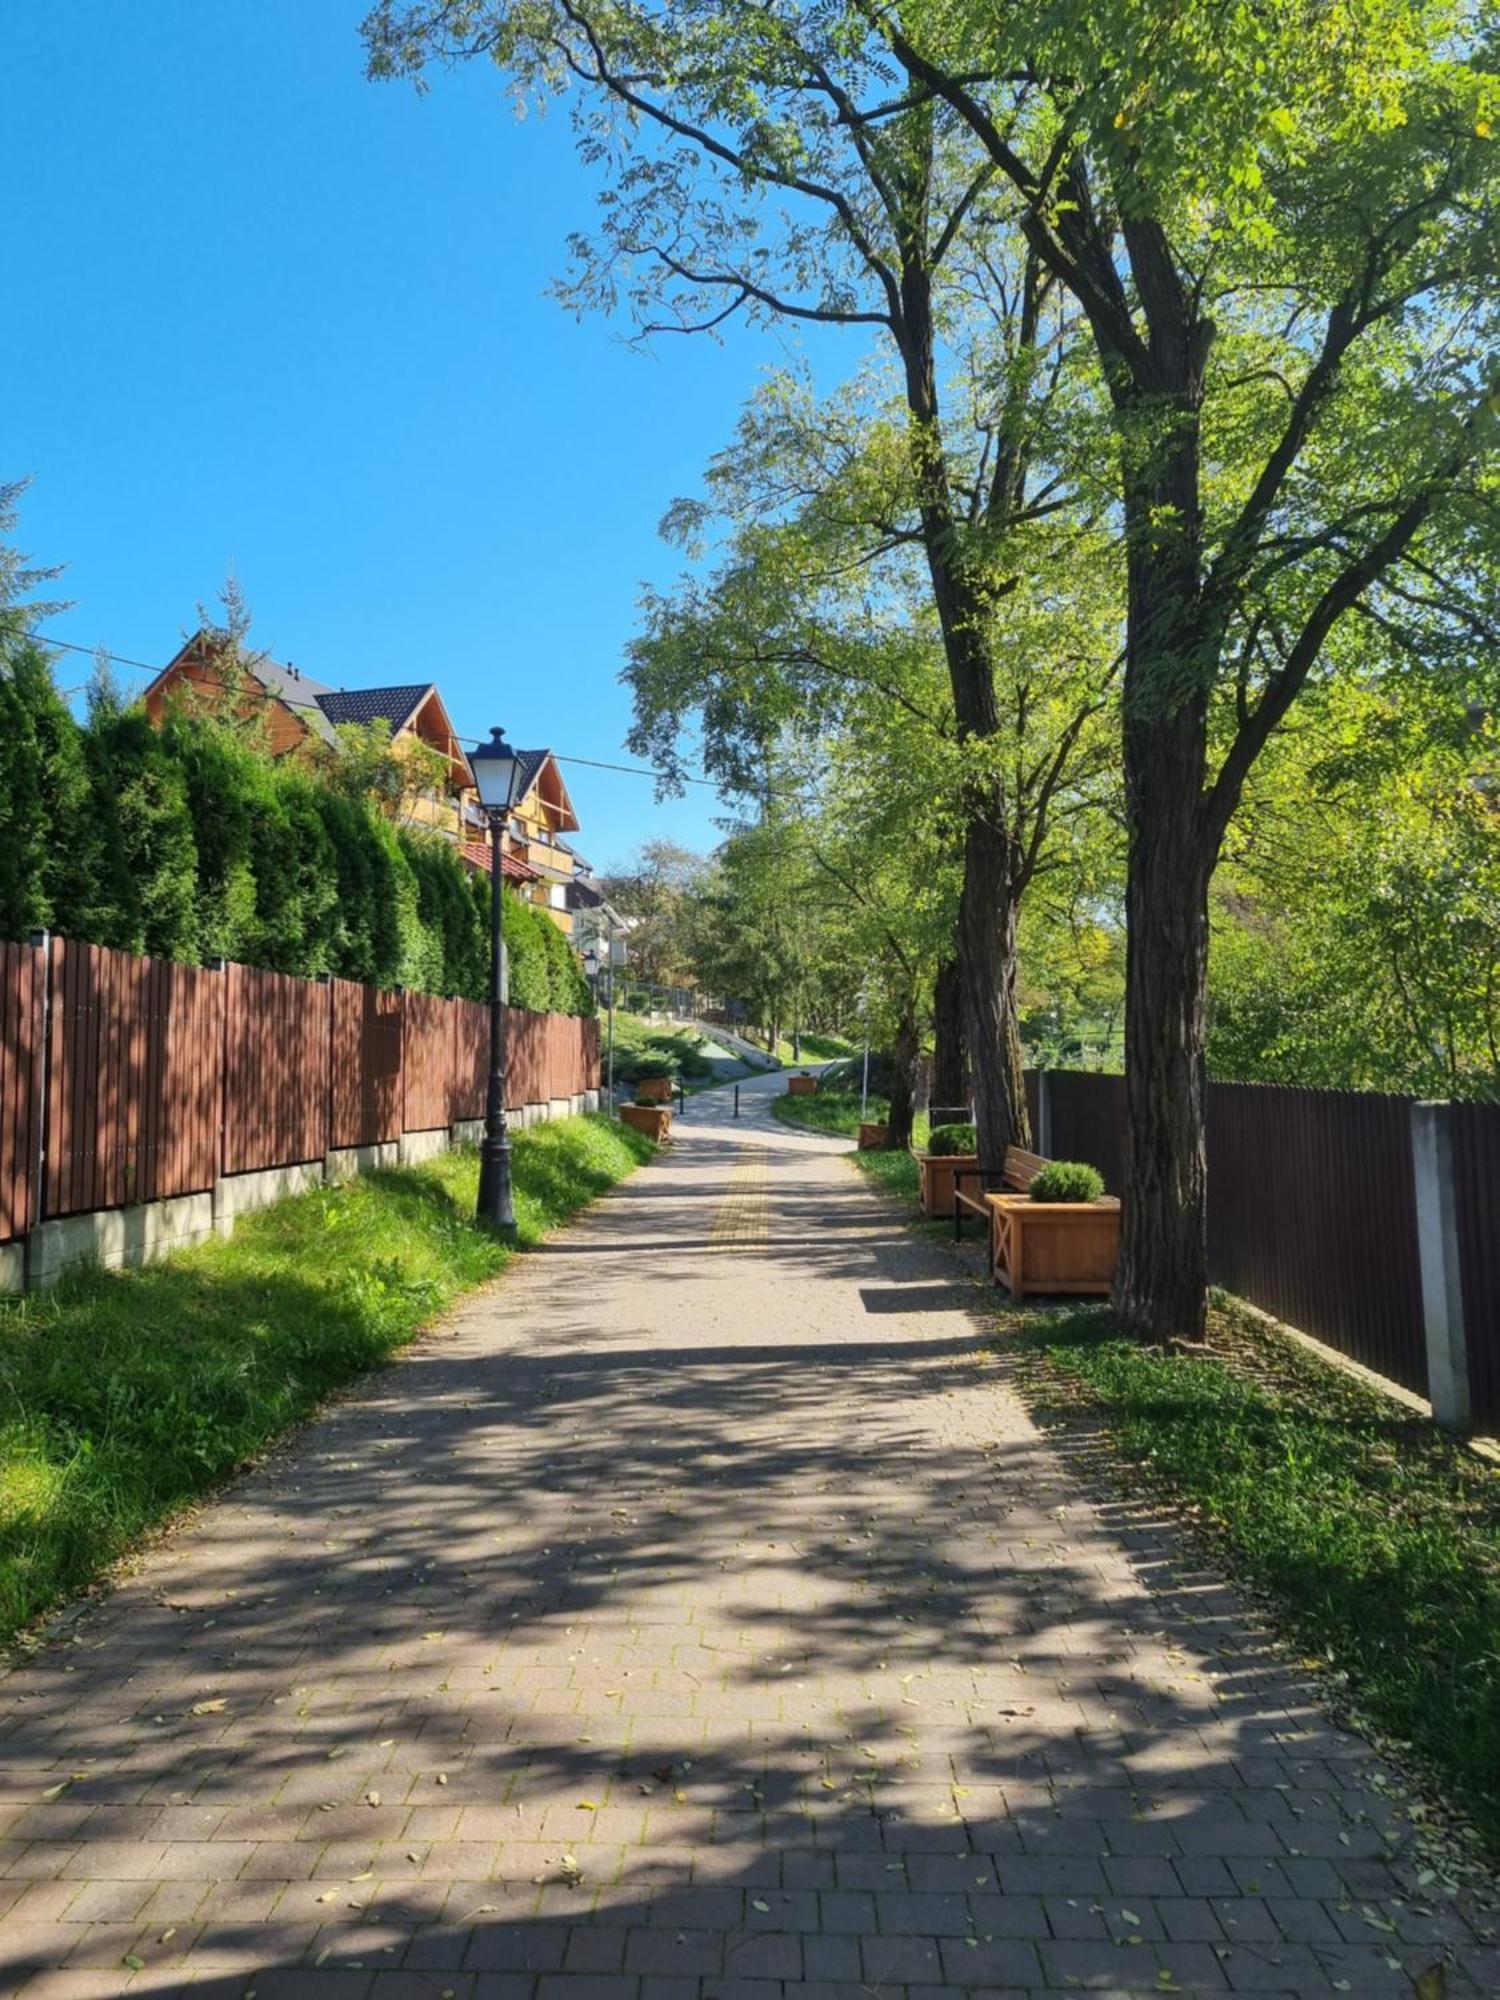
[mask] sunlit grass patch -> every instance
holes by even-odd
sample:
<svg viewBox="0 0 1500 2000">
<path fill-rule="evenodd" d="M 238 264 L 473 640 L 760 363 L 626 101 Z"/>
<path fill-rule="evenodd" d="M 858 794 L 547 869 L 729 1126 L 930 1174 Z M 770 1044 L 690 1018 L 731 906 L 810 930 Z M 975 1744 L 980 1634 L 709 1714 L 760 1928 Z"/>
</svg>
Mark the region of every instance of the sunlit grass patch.
<svg viewBox="0 0 1500 2000">
<path fill-rule="evenodd" d="M 224 1477 L 289 1425 L 309 1415 L 328 1392 L 392 1355 L 457 1297 L 500 1272 L 513 1253 L 473 1222 L 479 1163 L 471 1150 L 304 1194 L 241 1220 L 234 1234 L 137 1271 L 74 1271 L 56 1290 L 0 1303 L 0 1641 L 90 1579 L 171 1512 Z M 520 1242 L 531 1245 L 650 1155 L 649 1141 L 605 1118 L 577 1118 L 537 1126 L 515 1136 L 513 1160 Z"/>
</svg>

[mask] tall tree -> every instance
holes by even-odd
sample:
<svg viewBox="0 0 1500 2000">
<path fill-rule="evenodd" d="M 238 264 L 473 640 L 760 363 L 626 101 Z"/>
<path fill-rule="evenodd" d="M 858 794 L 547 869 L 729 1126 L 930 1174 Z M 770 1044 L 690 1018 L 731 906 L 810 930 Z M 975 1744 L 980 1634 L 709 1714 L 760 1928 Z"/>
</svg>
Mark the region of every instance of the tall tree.
<svg viewBox="0 0 1500 2000">
<path fill-rule="evenodd" d="M 950 446 L 944 374 L 951 301 L 990 266 L 969 244 L 992 233 L 985 211 L 1000 173 L 965 119 L 925 84 L 911 89 L 857 5 L 766 6 L 759 0 L 689 0 L 666 9 L 652 0 L 378 0 L 364 25 L 372 76 L 419 76 L 429 64 L 491 60 L 539 95 L 571 94 L 582 155 L 613 170 L 596 239 L 575 239 L 576 271 L 563 295 L 578 308 L 630 311 L 642 332 L 705 333 L 737 317 L 753 323 L 821 323 L 876 337 L 896 367 L 904 411 L 903 447 L 915 496 L 916 530 L 940 637 L 956 736 L 979 747 L 964 775 L 959 949 L 981 1137 L 992 1158 L 1026 1126 L 1015 1003 L 1015 881 L 1026 857 L 1015 841 L 1006 763 L 984 750 L 1002 730 L 990 609 L 1011 586 L 1000 551 L 1007 531 L 1058 506 L 1055 472 L 1039 449 L 1036 403 L 1047 322 L 1059 289 L 1043 260 L 1026 248 L 1001 275 L 1013 294 L 1010 355 L 993 369 L 981 410 L 987 448 L 972 479 Z"/>
<path fill-rule="evenodd" d="M 612 906 L 630 921 L 629 949 L 633 973 L 649 983 L 666 985 L 680 982 L 690 973 L 694 942 L 694 890 L 707 868 L 706 858 L 668 839 L 654 839 L 643 843 L 635 856 L 625 866 L 602 877 L 602 886 Z"/>
<path fill-rule="evenodd" d="M 922 550 L 921 499 L 905 447 L 901 414 L 883 397 L 880 371 L 822 402 L 790 378 L 775 378 L 745 413 L 734 442 L 710 467 L 707 502 L 678 502 L 666 525 L 699 561 L 669 594 L 649 593 L 626 675 L 636 700 L 631 746 L 671 777 L 679 771 L 684 740 L 729 790 L 754 790 L 766 751 L 795 739 L 808 745 L 885 726 L 934 790 L 923 809 L 939 808 L 963 888 L 953 918 L 961 959 L 976 920 L 972 803 L 981 795 L 1011 857 L 999 892 L 1005 926 L 996 943 L 1008 1048 L 1004 1076 L 994 1074 L 992 1044 L 975 1047 L 972 1077 L 987 1165 L 1027 1132 L 1024 1104 L 1012 1106 L 1000 1140 L 989 1096 L 1021 1091 L 1015 945 L 1025 897 L 1057 864 L 1061 834 L 1113 766 L 1107 715 L 1120 617 L 1110 536 L 1071 507 L 1010 530 L 991 547 L 1003 555 L 1010 585 L 986 606 L 983 632 L 995 726 L 980 738 L 958 716 Z M 971 484 L 984 479 L 988 439 L 980 426 L 967 472 Z M 976 404 L 983 404 L 978 354 L 969 360 Z M 702 559 L 711 538 L 721 559 L 706 571 Z M 888 826 L 898 860 L 911 845 Z"/>
<path fill-rule="evenodd" d="M 1306 0 L 1228 9 L 1210 0 L 1122 0 L 1037 11 L 963 0 L 858 0 L 854 13 L 890 56 L 895 99 L 931 98 L 962 119 L 995 168 L 990 204 L 1005 207 L 1039 264 L 1082 308 L 1114 409 L 1116 492 L 1125 534 L 1129 598 L 1122 741 L 1128 812 L 1127 1182 L 1117 1307 L 1127 1325 L 1148 1336 L 1202 1337 L 1206 1301 L 1206 1187 L 1203 1104 L 1209 882 L 1251 768 L 1324 658 L 1329 636 L 1355 606 L 1466 618 L 1496 529 L 1493 453 L 1497 425 L 1496 16 L 1466 0 Z"/>
</svg>

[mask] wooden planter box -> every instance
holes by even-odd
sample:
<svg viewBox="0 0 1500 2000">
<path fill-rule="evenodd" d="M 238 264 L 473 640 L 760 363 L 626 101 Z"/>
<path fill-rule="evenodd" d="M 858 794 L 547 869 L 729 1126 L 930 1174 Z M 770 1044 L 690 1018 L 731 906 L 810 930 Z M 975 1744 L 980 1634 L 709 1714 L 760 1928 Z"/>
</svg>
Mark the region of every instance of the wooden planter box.
<svg viewBox="0 0 1500 2000">
<path fill-rule="evenodd" d="M 978 1154 L 949 1155 L 917 1154 L 919 1164 L 921 1205 L 925 1214 L 933 1218 L 951 1219 L 953 1213 L 954 1181 L 955 1170 L 963 1169 L 967 1175 L 966 1191 L 972 1192 L 979 1186 L 973 1172 L 978 1166 Z"/>
<path fill-rule="evenodd" d="M 668 1105 L 650 1105 L 628 1104 L 620 1107 L 619 1115 L 621 1120 L 647 1136 L 659 1145 L 669 1139 L 673 1112 Z"/>
<path fill-rule="evenodd" d="M 635 1086 L 637 1095 L 657 1103 L 670 1103 L 675 1087 L 673 1079 L 669 1077 L 662 1078 L 650 1078 L 639 1081 Z"/>
<path fill-rule="evenodd" d="M 788 1094 L 802 1096 L 816 1094 L 820 1082 L 815 1076 L 798 1074 L 788 1077 Z"/>
<path fill-rule="evenodd" d="M 886 1148 L 888 1140 L 888 1124 L 867 1122 L 860 1124 L 858 1131 L 858 1150 L 882 1150 Z"/>
<path fill-rule="evenodd" d="M 1108 1295 L 1112 1287 L 1119 1249 L 1121 1203 L 1108 1195 L 1092 1203 L 1042 1203 L 1018 1194 L 993 1194 L 987 1197 L 991 1213 L 991 1267 L 996 1279 L 1006 1284 L 1013 1298 L 1036 1293 Z"/>
</svg>

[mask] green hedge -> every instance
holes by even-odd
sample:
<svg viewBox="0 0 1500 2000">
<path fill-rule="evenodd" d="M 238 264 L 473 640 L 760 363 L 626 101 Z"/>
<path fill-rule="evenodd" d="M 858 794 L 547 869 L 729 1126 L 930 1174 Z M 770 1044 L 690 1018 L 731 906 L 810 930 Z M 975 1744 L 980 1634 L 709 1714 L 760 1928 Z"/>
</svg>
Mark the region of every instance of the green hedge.
<svg viewBox="0 0 1500 2000">
<path fill-rule="evenodd" d="M 346 796 L 301 762 L 271 758 L 235 724 L 181 712 L 154 728 L 142 709 L 104 698 L 80 725 L 56 689 L 46 650 L 0 623 L 0 937 L 17 938 L 44 926 L 68 937 L 193 964 L 214 956 L 306 977 L 328 974 L 382 986 L 483 999 L 488 982 L 488 887 L 464 868 L 453 845 L 435 834 L 395 830 L 368 798 Z M 546 914 L 507 895 L 505 917 L 512 997 L 516 1005 L 572 1014 L 592 1012 L 590 989 L 566 941 Z"/>
</svg>

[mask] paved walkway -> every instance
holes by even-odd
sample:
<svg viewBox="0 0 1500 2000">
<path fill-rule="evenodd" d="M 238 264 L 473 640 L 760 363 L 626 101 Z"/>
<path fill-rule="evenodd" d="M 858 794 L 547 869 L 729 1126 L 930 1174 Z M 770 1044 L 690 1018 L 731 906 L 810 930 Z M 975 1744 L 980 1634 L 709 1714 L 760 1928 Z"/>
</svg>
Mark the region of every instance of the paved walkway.
<svg viewBox="0 0 1500 2000">
<path fill-rule="evenodd" d="M 828 1143 L 787 1132 L 765 1116 L 774 1078 L 741 1089 L 750 1115 L 731 1126 L 724 1095 L 692 1103 L 679 1146 L 206 1512 L 0 1691 L 0 1991 L 42 1996 L 174 1992 L 392 2000 L 941 2000 L 961 1992 L 1403 1994 L 1448 1944 L 1450 1995 L 1500 1992 L 1500 1959 L 1423 1886 L 1371 1753 L 1330 1726 L 1243 1626 L 1226 1591 L 1180 1563 L 1150 1516 L 1091 1504 L 979 1352 L 964 1307 L 975 1296 L 945 1249 L 904 1234 Z"/>
</svg>

